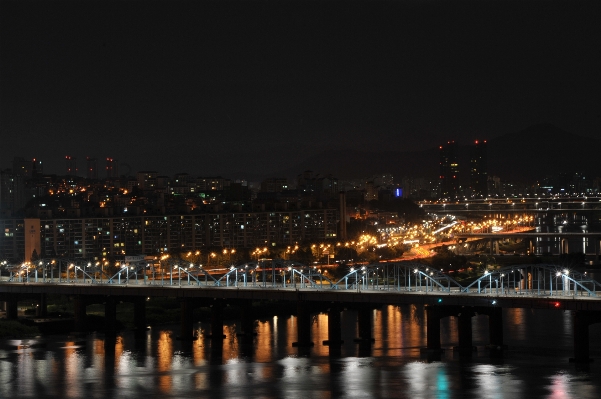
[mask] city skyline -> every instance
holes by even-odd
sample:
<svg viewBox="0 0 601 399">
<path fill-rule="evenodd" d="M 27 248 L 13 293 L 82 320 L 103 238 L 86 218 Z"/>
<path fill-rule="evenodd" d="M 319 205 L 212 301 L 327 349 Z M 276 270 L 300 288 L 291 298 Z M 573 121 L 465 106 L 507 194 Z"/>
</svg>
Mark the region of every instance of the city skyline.
<svg viewBox="0 0 601 399">
<path fill-rule="evenodd" d="M 599 0 L 95 0 L 0 0 L 0 309 L 1 397 L 328 397 L 550 397 L 601 398 L 600 367 L 592 358 L 601 357 L 601 275 L 601 78 Z"/>
</svg>

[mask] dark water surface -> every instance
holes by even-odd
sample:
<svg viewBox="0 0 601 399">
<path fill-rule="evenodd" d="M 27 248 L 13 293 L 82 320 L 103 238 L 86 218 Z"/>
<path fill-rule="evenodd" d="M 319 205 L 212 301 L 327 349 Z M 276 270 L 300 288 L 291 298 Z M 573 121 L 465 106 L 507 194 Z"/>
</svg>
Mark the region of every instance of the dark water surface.
<svg viewBox="0 0 601 399">
<path fill-rule="evenodd" d="M 488 322 L 485 316 L 473 317 L 473 340 L 478 349 L 470 359 L 461 358 L 450 349 L 458 342 L 455 318 L 443 318 L 441 336 L 445 352 L 439 361 L 428 361 L 418 350 L 426 345 L 425 315 L 422 308 L 413 306 L 388 306 L 373 312 L 375 343 L 366 346 L 353 343 L 357 333 L 355 311 L 342 312 L 343 337 L 345 341 L 338 354 L 330 354 L 330 348 L 321 344 L 327 337 L 327 315 L 319 315 L 314 318 L 311 335 L 316 346 L 300 351 L 291 345 L 296 339 L 296 317 L 276 317 L 258 322 L 256 327 L 257 335 L 249 344 L 236 336 L 236 324 L 226 324 L 223 346 L 212 345 L 211 340 L 202 338 L 192 342 L 183 342 L 176 339 L 177 327 L 152 329 L 141 339 L 128 332 L 107 343 L 100 333 L 82 337 L 54 336 L 38 340 L 8 340 L 0 342 L 0 398 L 192 398 L 203 397 L 226 398 L 456 398 L 601 398 L 601 325 L 590 326 L 591 354 L 597 361 L 586 366 L 577 366 L 568 362 L 572 354 L 572 313 L 559 310 L 541 310 L 511 309 L 504 312 L 505 342 L 509 348 L 502 359 L 492 359 L 484 347 L 488 342 Z M 199 334 L 209 330 L 208 325 L 198 323 Z"/>
</svg>

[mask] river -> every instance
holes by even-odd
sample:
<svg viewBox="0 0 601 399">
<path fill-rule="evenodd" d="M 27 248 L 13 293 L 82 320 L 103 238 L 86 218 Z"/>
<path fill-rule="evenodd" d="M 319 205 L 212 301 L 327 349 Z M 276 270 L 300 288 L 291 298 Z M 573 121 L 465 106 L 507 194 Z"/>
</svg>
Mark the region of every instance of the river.
<svg viewBox="0 0 601 399">
<path fill-rule="evenodd" d="M 342 327 L 344 343 L 337 354 L 330 354 L 330 348 L 321 344 L 327 337 L 327 315 L 314 316 L 312 327 L 313 348 L 299 350 L 291 345 L 296 339 L 296 317 L 275 317 L 257 322 L 257 335 L 248 345 L 236 335 L 237 326 L 233 322 L 225 324 L 223 345 L 213 345 L 210 339 L 203 338 L 190 342 L 176 339 L 178 326 L 156 327 L 149 329 L 144 337 L 136 338 L 132 332 L 124 332 L 113 341 L 106 341 L 102 333 L 79 336 L 53 336 L 29 340 L 5 340 L 0 343 L 0 398 L 329 398 L 551 398 L 601 399 L 601 324 L 591 326 L 591 356 L 598 361 L 581 366 L 568 363 L 572 353 L 572 313 L 558 310 L 509 309 L 504 311 L 504 337 L 508 348 L 502 359 L 491 358 L 484 346 L 488 341 L 488 324 L 486 316 L 473 317 L 473 341 L 479 350 L 467 359 L 454 354 L 452 348 L 458 341 L 455 318 L 445 318 L 441 323 L 441 339 L 445 352 L 439 361 L 430 361 L 418 350 L 426 344 L 425 314 L 423 308 L 414 306 L 386 306 L 373 312 L 373 344 L 359 345 L 352 341 L 357 335 L 356 312 L 350 310 L 342 312 Z M 195 326 L 201 335 L 210 328 L 207 324 L 199 323 Z"/>
</svg>

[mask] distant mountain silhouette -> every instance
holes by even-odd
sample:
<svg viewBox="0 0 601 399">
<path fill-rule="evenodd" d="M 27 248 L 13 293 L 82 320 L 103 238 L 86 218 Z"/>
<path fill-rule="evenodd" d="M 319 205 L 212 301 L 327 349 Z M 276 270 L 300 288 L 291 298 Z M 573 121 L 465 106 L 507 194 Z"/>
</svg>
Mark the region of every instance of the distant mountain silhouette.
<svg viewBox="0 0 601 399">
<path fill-rule="evenodd" d="M 328 150 L 315 155 L 296 165 L 281 172 L 280 176 L 294 177 L 305 170 L 310 170 L 322 174 L 331 174 L 341 179 L 368 177 L 375 174 L 390 173 L 397 177 L 407 176 L 422 177 L 436 176 L 439 170 L 438 161 L 438 148 L 422 151 L 389 151 L 375 152 Z"/>
<path fill-rule="evenodd" d="M 521 131 L 507 134 L 488 140 L 488 174 L 498 176 L 504 181 L 531 182 L 562 173 L 581 172 L 592 178 L 601 176 L 601 165 L 599 158 L 601 147 L 601 140 L 583 137 L 564 131 L 550 124 L 539 124 L 527 128 Z M 289 168 L 275 172 L 272 176 L 294 177 L 306 169 L 322 174 L 331 174 L 341 179 L 367 177 L 375 174 L 392 173 L 398 182 L 402 176 L 421 177 L 436 179 L 439 173 L 439 148 L 434 148 L 422 151 L 383 151 L 379 152 L 327 150 L 317 154 Z M 469 180 L 469 146 L 466 142 L 460 149 L 460 171 L 463 183 Z"/>
<path fill-rule="evenodd" d="M 524 179 L 532 180 L 564 173 L 582 172 L 592 178 L 601 176 L 601 165 L 599 158 L 601 147 L 601 140 L 579 136 L 562 130 L 550 124 L 540 124 L 529 127 L 522 131 L 508 134 L 489 140 L 488 151 L 489 156 L 488 163 L 489 174 L 496 175 L 502 178 L 519 181 Z"/>
</svg>

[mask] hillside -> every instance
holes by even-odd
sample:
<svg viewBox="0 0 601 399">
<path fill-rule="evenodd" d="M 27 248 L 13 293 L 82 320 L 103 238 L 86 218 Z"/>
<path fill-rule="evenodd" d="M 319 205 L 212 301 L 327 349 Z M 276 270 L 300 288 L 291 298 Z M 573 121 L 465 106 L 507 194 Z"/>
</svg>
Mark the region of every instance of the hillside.
<svg viewBox="0 0 601 399">
<path fill-rule="evenodd" d="M 601 163 L 598 158 L 601 148 L 601 140 L 582 137 L 562 130 L 550 124 L 542 124 L 529 127 L 521 131 L 510 133 L 488 140 L 488 173 L 508 180 L 529 182 L 560 173 L 582 172 L 592 178 L 601 176 Z M 322 174 L 332 174 L 342 179 L 348 178 L 365 177 L 382 173 L 392 173 L 397 179 L 403 176 L 434 178 L 439 174 L 439 153 L 438 147 L 423 151 L 388 151 L 374 152 L 327 150 L 314 155 L 291 167 L 273 172 L 273 176 L 294 177 L 304 170 L 310 170 Z M 462 145 L 460 149 L 460 162 L 466 166 L 461 167 L 462 182 L 469 178 L 469 145 Z"/>
</svg>

